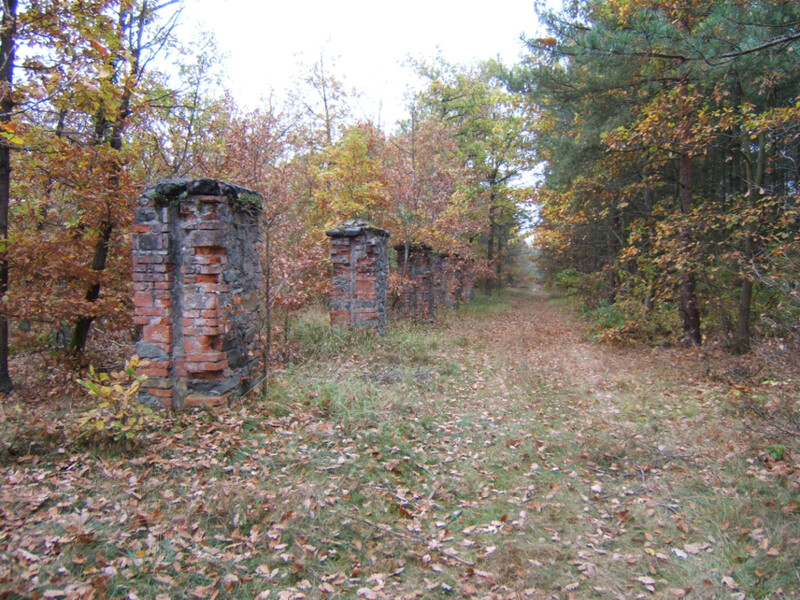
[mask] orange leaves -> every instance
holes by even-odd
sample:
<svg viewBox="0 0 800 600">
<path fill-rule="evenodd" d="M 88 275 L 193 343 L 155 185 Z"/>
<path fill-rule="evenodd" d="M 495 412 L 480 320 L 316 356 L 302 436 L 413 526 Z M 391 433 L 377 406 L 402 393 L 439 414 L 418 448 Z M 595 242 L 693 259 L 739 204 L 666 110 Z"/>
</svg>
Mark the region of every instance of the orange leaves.
<svg viewBox="0 0 800 600">
<path fill-rule="evenodd" d="M 103 58 L 109 57 L 109 52 L 107 48 L 95 39 L 90 39 L 89 42 L 92 48 L 97 51 L 99 55 Z"/>
</svg>

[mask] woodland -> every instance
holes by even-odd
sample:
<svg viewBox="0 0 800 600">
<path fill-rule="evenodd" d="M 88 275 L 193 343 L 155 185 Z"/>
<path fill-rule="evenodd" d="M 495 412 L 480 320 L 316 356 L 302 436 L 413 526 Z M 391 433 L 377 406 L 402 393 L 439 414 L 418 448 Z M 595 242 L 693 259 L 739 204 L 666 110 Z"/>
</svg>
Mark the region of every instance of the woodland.
<svg viewBox="0 0 800 600">
<path fill-rule="evenodd" d="M 0 55 L 0 598 L 498 598 L 800 598 L 800 396 L 796 380 L 800 359 L 800 4 L 795 0 L 565 0 L 559 10 L 535 9 L 546 33 L 527 40 L 519 63 L 450 64 L 440 57 L 413 60 L 421 90 L 408 101 L 406 118 L 388 127 L 356 117 L 355 97 L 327 58 L 299 67 L 297 85 L 284 102 L 265 98 L 257 108 L 243 108 L 222 82 L 223 62 L 210 34 L 185 45 L 174 33 L 186 7 L 178 0 L 3 0 Z M 194 411 L 153 411 L 139 403 L 131 286 L 131 222 L 140 191 L 160 179 L 207 176 L 255 190 L 261 197 L 265 385 L 232 406 Z M 425 323 L 404 322 L 393 312 L 386 336 L 331 330 L 325 309 L 330 269 L 325 230 L 356 218 L 390 231 L 393 246 L 425 245 L 474 264 L 480 289 L 475 301 Z M 410 282 L 395 268 L 390 276 L 390 304 Z"/>
</svg>

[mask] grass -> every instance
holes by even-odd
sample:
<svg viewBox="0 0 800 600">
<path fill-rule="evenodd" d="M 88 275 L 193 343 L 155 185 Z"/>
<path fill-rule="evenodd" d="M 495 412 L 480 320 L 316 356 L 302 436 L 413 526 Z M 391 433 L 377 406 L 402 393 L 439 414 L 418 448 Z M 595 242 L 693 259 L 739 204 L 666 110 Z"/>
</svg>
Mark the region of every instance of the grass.
<svg viewBox="0 0 800 600">
<path fill-rule="evenodd" d="M 394 324 L 383 338 L 324 329 L 320 312 L 308 314 L 292 331 L 307 361 L 276 375 L 268 397 L 223 410 L 172 415 L 149 439 L 127 450 L 79 447 L 63 436 L 26 437 L 25 412 L 6 409 L 2 423 L 5 444 L 0 456 L 0 597 L 195 598 L 478 598 L 799 597 L 798 450 L 796 438 L 760 431 L 753 415 L 733 406 L 726 388 L 693 375 L 698 362 L 664 350 L 657 355 L 608 349 L 589 342 L 565 314 L 563 304 L 517 291 L 478 300 L 432 325 Z"/>
</svg>

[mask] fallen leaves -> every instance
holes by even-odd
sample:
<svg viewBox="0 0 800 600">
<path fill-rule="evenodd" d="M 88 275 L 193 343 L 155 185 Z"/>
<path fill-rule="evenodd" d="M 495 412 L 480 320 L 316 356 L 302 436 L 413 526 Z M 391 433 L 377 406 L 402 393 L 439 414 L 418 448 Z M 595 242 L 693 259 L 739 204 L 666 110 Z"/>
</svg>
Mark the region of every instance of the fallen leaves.
<svg viewBox="0 0 800 600">
<path fill-rule="evenodd" d="M 155 438 L 147 449 L 127 456 L 67 452 L 6 459 L 0 479 L 0 584 L 26 597 L 32 592 L 71 599 L 109 585 L 144 598 L 143 586 L 165 599 L 175 590 L 195 598 L 242 596 L 273 600 L 348 597 L 412 600 L 436 595 L 487 599 L 603 596 L 625 588 L 625 596 L 689 597 L 677 574 L 696 573 L 708 580 L 708 595 L 746 593 L 745 583 L 733 589 L 731 572 L 707 574 L 730 555 L 768 584 L 771 566 L 796 555 L 791 542 L 800 532 L 777 535 L 767 518 L 793 516 L 798 506 L 788 493 L 755 515 L 752 500 L 736 489 L 758 481 L 760 498 L 768 501 L 781 482 L 774 474 L 764 478 L 757 460 L 738 473 L 733 458 L 721 469 L 717 452 L 703 437 L 704 418 L 723 428 L 713 409 L 691 404 L 689 383 L 672 392 L 667 382 L 645 384 L 629 377 L 637 366 L 625 357 L 605 354 L 575 335 L 545 303 L 535 303 L 493 320 L 494 339 L 474 320 L 467 330 L 483 340 L 463 352 L 451 380 L 437 363 L 436 389 L 427 384 L 408 387 L 400 375 L 378 392 L 370 387 L 347 388 L 376 364 L 308 365 L 275 394 L 287 398 L 277 414 L 257 403 L 215 413 L 174 416 L 171 435 Z M 356 390 L 338 408 L 308 399 L 333 387 Z M 713 528 L 716 507 L 727 518 Z M 402 376 L 402 364 L 393 361 L 392 370 Z M 533 352 L 543 363 L 528 363 Z M 691 420 L 682 413 L 698 411 Z"/>
</svg>

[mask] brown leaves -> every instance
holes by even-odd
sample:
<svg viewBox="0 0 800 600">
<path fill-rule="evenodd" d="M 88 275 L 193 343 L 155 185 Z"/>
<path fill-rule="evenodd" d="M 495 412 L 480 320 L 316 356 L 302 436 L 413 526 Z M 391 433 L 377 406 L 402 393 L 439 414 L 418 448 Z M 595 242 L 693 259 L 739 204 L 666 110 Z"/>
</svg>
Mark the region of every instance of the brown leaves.
<svg viewBox="0 0 800 600">
<path fill-rule="evenodd" d="M 730 568 L 748 568 L 768 587 L 780 565 L 796 556 L 792 514 L 792 482 L 767 474 L 762 460 L 738 461 L 752 455 L 751 440 L 738 440 L 738 423 L 709 399 L 702 382 L 671 384 L 658 365 L 668 362 L 665 354 L 608 353 L 572 334 L 550 303 L 521 296 L 514 311 L 494 314 L 491 326 L 475 316 L 442 327 L 425 355 L 425 367 L 440 376 L 408 385 L 414 372 L 385 340 L 377 356 L 313 362 L 276 378 L 272 391 L 282 404 L 254 402 L 215 412 L 171 415 L 164 424 L 170 434 L 151 437 L 147 446 L 126 455 L 57 451 L 25 456 L 3 455 L 0 465 L 0 556 L 0 581 L 24 595 L 80 589 L 82 593 L 124 588 L 127 594 L 221 598 L 234 595 L 268 598 L 376 597 L 381 600 L 450 594 L 455 597 L 502 599 L 601 596 L 613 589 L 627 596 L 688 597 L 691 593 L 677 584 L 687 569 L 708 573 L 707 595 L 750 592 Z M 446 339 L 470 334 L 475 342 L 460 350 L 457 369 L 439 360 L 453 361 Z M 364 373 L 385 372 L 390 366 L 399 377 L 379 386 Z M 769 505 L 753 503 L 753 494 L 738 491 L 755 485 Z M 328 393 L 332 401 L 322 407 L 312 395 Z M 722 577 L 737 578 L 739 589 L 725 588 Z M 479 374 L 483 388 L 471 390 Z"/>
</svg>

